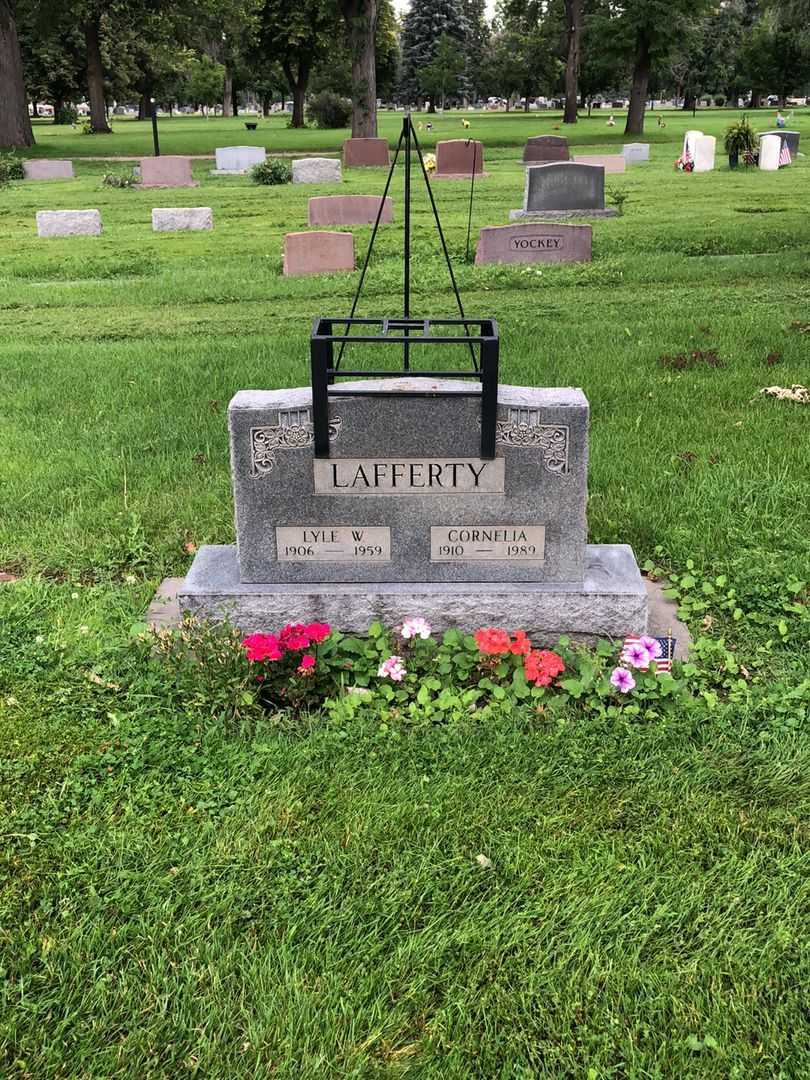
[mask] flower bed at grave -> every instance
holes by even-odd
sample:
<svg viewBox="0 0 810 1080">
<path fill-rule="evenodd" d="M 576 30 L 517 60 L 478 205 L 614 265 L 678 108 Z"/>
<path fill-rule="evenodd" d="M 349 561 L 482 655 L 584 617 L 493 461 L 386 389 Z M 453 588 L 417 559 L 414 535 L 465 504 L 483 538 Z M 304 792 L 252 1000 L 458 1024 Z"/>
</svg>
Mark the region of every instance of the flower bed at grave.
<svg viewBox="0 0 810 1080">
<path fill-rule="evenodd" d="M 324 709 L 328 715 L 340 718 L 362 708 L 376 709 L 383 719 L 451 720 L 483 710 L 525 705 L 540 714 L 554 715 L 570 705 L 607 715 L 656 717 L 665 704 L 685 694 L 685 680 L 655 664 L 662 651 L 658 639 L 644 636 L 619 648 L 607 642 L 588 650 L 563 637 L 554 649 L 535 648 L 525 631 L 484 626 L 470 635 L 453 628 L 436 635 L 425 618 L 415 617 L 390 630 L 375 622 L 365 636 L 346 635 L 324 623 L 288 624 L 276 633 L 257 633 L 241 639 L 231 627 L 209 627 L 200 632 L 219 638 L 214 650 L 201 646 L 191 623 L 180 634 L 203 663 L 206 652 L 220 664 L 227 660 L 229 649 L 245 694 L 257 697 L 266 710 L 299 714 L 305 710 Z M 166 643 L 166 652 L 177 647 Z"/>
</svg>

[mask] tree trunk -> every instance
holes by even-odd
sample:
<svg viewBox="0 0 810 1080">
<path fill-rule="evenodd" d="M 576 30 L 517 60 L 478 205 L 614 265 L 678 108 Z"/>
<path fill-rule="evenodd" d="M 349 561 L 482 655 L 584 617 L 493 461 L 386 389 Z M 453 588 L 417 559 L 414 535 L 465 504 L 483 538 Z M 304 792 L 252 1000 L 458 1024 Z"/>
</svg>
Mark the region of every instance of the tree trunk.
<svg viewBox="0 0 810 1080">
<path fill-rule="evenodd" d="M 648 38 L 644 31 L 639 31 L 637 36 L 632 88 L 625 129 L 625 134 L 643 134 L 644 120 L 650 71 L 650 47 Z"/>
<path fill-rule="evenodd" d="M 684 97 L 682 105 L 682 111 L 694 110 L 696 106 L 696 97 L 694 94 L 686 93 Z"/>
<path fill-rule="evenodd" d="M 151 105 L 150 94 L 144 93 L 139 97 L 138 114 L 138 120 L 141 121 L 149 120 L 151 117 Z"/>
<path fill-rule="evenodd" d="M 91 129 L 96 134 L 109 134 L 111 130 L 107 122 L 103 67 L 100 48 L 100 30 L 98 17 L 92 17 L 84 26 L 86 50 L 88 98 L 89 96 Z"/>
<path fill-rule="evenodd" d="M 262 107 L 262 114 L 265 118 L 270 115 L 272 106 L 272 99 L 268 96 L 264 96 L 262 99 L 261 109 Z"/>
<path fill-rule="evenodd" d="M 62 99 L 57 98 L 52 102 L 54 111 L 53 116 L 53 123 L 58 125 L 60 116 L 65 104 Z"/>
<path fill-rule="evenodd" d="M 305 100 L 311 64 L 310 60 L 299 59 L 297 77 L 294 77 L 291 64 L 285 60 L 283 66 L 288 83 L 292 92 L 293 108 L 291 123 L 292 128 L 303 128 L 305 124 Z"/>
<path fill-rule="evenodd" d="M 761 92 L 757 91 L 752 91 L 752 94 L 750 108 L 755 109 L 761 108 Z"/>
<path fill-rule="evenodd" d="M 229 117 L 233 116 L 233 82 L 232 71 L 229 65 L 225 64 L 225 68 L 223 88 L 223 117 Z"/>
<path fill-rule="evenodd" d="M 8 0 L 0 0 L 0 148 L 34 146 L 34 139 L 24 82 L 22 61 L 14 14 Z"/>
<path fill-rule="evenodd" d="M 578 82 L 580 69 L 580 46 L 582 23 L 582 0 L 565 0 L 566 35 L 567 47 L 565 78 L 565 101 L 563 123 L 577 123 Z"/>
<path fill-rule="evenodd" d="M 352 95 L 352 138 L 377 137 L 377 106 L 375 40 L 378 14 L 377 0 L 341 0 L 340 7 L 348 32 L 352 65 L 351 75 Z"/>
</svg>

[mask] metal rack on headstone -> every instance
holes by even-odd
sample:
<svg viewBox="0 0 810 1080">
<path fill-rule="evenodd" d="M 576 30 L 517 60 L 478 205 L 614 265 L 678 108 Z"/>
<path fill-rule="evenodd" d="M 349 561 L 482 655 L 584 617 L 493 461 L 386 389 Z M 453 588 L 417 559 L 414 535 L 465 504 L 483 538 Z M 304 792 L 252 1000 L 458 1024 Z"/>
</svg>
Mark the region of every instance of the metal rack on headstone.
<svg viewBox="0 0 810 1080">
<path fill-rule="evenodd" d="M 320 317 L 315 320 L 311 337 L 312 418 L 315 457 L 328 458 L 330 454 L 329 423 L 329 399 L 341 396 L 340 378 L 363 379 L 400 378 L 404 372 L 430 378 L 472 379 L 481 387 L 455 392 L 462 396 L 481 397 L 481 458 L 494 459 L 497 413 L 499 345 L 497 324 L 494 319 L 468 318 L 465 314 L 424 160 L 410 114 L 406 114 L 380 202 L 349 317 Z M 416 154 L 424 181 L 459 313 L 459 318 L 416 318 L 411 311 L 411 168 L 412 148 Z M 404 193 L 403 315 L 394 317 L 359 318 L 356 313 L 385 203 L 400 154 L 405 153 Z M 399 369 L 369 370 L 341 368 L 346 345 L 401 345 L 403 366 Z M 469 369 L 438 370 L 442 365 L 432 365 L 429 371 L 411 367 L 411 350 L 422 346 L 437 347 L 467 345 L 472 365 Z M 350 391 L 351 396 L 446 396 L 442 389 L 404 391 L 400 382 L 394 395 L 377 388 L 359 389 L 355 382 Z M 336 360 L 333 349 L 337 343 L 339 348 Z"/>
</svg>

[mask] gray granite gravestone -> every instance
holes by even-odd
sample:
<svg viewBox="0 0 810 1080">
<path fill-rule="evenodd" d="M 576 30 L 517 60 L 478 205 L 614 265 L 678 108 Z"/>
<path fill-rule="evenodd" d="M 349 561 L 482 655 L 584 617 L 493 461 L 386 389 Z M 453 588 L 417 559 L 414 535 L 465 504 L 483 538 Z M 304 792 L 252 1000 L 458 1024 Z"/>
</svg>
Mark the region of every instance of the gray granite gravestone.
<svg viewBox="0 0 810 1080">
<path fill-rule="evenodd" d="M 417 612 L 439 629 L 455 625 L 468 630 L 488 624 L 524 627 L 536 642 L 552 643 L 565 631 L 584 641 L 642 631 L 646 628 L 647 595 L 631 550 L 624 545 L 590 546 L 586 543 L 588 404 L 581 390 L 499 387 L 495 458 L 481 459 L 480 405 L 466 381 L 405 377 L 363 382 L 361 388 L 391 391 L 387 397 L 352 394 L 353 383 L 341 383 L 342 394 L 329 398 L 330 456 L 313 456 L 312 394 L 310 388 L 238 392 L 229 405 L 229 417 L 237 544 L 201 548 L 179 594 L 183 610 L 205 618 L 229 618 L 244 632 L 273 630 L 287 621 L 321 619 L 347 631 L 364 632 L 375 618 L 392 625 Z"/>
<path fill-rule="evenodd" d="M 510 211 L 510 221 L 528 217 L 564 218 L 579 217 L 607 217 L 616 216 L 616 209 L 605 209 L 605 171 L 602 166 L 568 161 L 527 166 L 523 209 Z"/>
<path fill-rule="evenodd" d="M 799 131 L 785 129 L 783 128 L 761 133 L 760 136 L 765 135 L 777 135 L 780 137 L 782 144 L 787 144 L 792 159 L 795 160 L 799 151 L 800 135 Z"/>
<path fill-rule="evenodd" d="M 639 143 L 631 143 L 623 145 L 622 153 L 628 164 L 643 162 L 648 162 L 650 159 L 650 148 L 649 144 Z"/>
</svg>

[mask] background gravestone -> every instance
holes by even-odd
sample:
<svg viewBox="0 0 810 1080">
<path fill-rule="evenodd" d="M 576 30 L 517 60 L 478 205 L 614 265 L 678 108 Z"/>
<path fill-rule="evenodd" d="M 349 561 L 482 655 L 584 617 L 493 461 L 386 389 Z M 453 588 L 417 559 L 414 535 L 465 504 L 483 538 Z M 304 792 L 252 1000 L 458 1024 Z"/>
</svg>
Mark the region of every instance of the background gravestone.
<svg viewBox="0 0 810 1080">
<path fill-rule="evenodd" d="M 96 236 L 102 234 L 102 221 L 100 211 L 95 208 L 85 210 L 71 210 L 41 211 L 37 212 L 36 217 L 38 236 L 42 238 L 48 238 L 70 236 Z"/>
<path fill-rule="evenodd" d="M 358 225 L 375 223 L 382 197 L 367 195 L 337 195 L 310 198 L 308 202 L 308 216 L 310 226 L 327 225 Z M 393 223 L 393 203 L 391 197 L 385 197 L 380 223 Z"/>
<path fill-rule="evenodd" d="M 312 157 L 293 160 L 292 165 L 292 184 L 301 184 L 340 183 L 342 179 L 341 163 L 339 159 L 330 158 Z"/>
<path fill-rule="evenodd" d="M 355 270 L 354 240 L 353 233 L 318 231 L 287 233 L 284 242 L 283 274 L 289 276 Z"/>
<path fill-rule="evenodd" d="M 523 158 L 523 163 L 538 163 L 560 161 L 567 161 L 571 158 L 568 143 L 567 137 L 549 135 L 529 137 L 524 147 Z"/>
<path fill-rule="evenodd" d="M 623 145 L 622 153 L 628 164 L 643 162 L 648 162 L 650 159 L 650 148 L 649 144 L 639 143 L 632 143 Z"/>
<path fill-rule="evenodd" d="M 522 224 L 484 227 L 480 231 L 475 260 L 476 265 L 491 264 L 529 263 L 590 262 L 592 258 L 592 229 L 590 225 L 528 223 Z"/>
<path fill-rule="evenodd" d="M 758 166 L 761 171 L 778 171 L 782 143 L 778 133 L 769 133 L 771 134 L 761 135 L 759 139 L 759 157 Z"/>
<path fill-rule="evenodd" d="M 191 159 L 185 156 L 169 155 L 156 157 L 146 157 L 140 159 L 140 184 L 141 188 L 162 187 L 195 187 L 200 185 L 192 179 Z"/>
<path fill-rule="evenodd" d="M 211 175 L 241 175 L 245 174 L 256 165 L 266 162 L 266 151 L 265 147 L 247 146 L 236 146 L 234 147 L 216 148 L 215 152 L 216 160 L 216 168 L 211 171 Z"/>
<path fill-rule="evenodd" d="M 523 209 L 510 211 L 510 220 L 542 215 L 562 218 L 579 216 L 606 217 L 616 216 L 616 209 L 605 209 L 604 169 L 600 166 L 573 162 L 559 162 L 528 166 L 526 172 Z"/>
<path fill-rule="evenodd" d="M 343 161 L 344 167 L 389 167 L 389 149 L 387 140 L 382 138 L 351 138 L 344 141 L 343 146 Z"/>
<path fill-rule="evenodd" d="M 694 152 L 693 156 L 694 164 L 694 172 L 699 173 L 711 171 L 715 168 L 715 163 L 716 138 L 713 136 L 704 135 L 698 135 L 694 141 Z"/>
<path fill-rule="evenodd" d="M 575 155 L 574 161 L 579 163 L 595 165 L 602 165 L 606 174 L 625 173 L 627 163 L 624 155 Z"/>
<path fill-rule="evenodd" d="M 23 162 L 24 177 L 28 180 L 44 180 L 71 179 L 75 178 L 73 163 L 69 160 L 47 159 L 28 159 Z"/>
<path fill-rule="evenodd" d="M 213 216 L 212 209 L 208 207 L 197 207 L 193 208 L 152 208 L 152 225 L 153 231 L 160 232 L 188 231 L 205 231 L 213 229 Z"/>
<path fill-rule="evenodd" d="M 761 133 L 760 138 L 764 135 L 778 135 L 782 143 L 786 143 L 790 152 L 792 158 L 794 161 L 799 151 L 800 135 L 799 131 L 784 129 L 778 129 Z"/>
<path fill-rule="evenodd" d="M 484 175 L 483 171 L 484 161 L 484 148 L 481 142 L 474 140 L 446 140 L 437 143 L 436 150 L 436 168 L 433 178 L 468 178 L 474 173 L 478 176 Z"/>
</svg>

